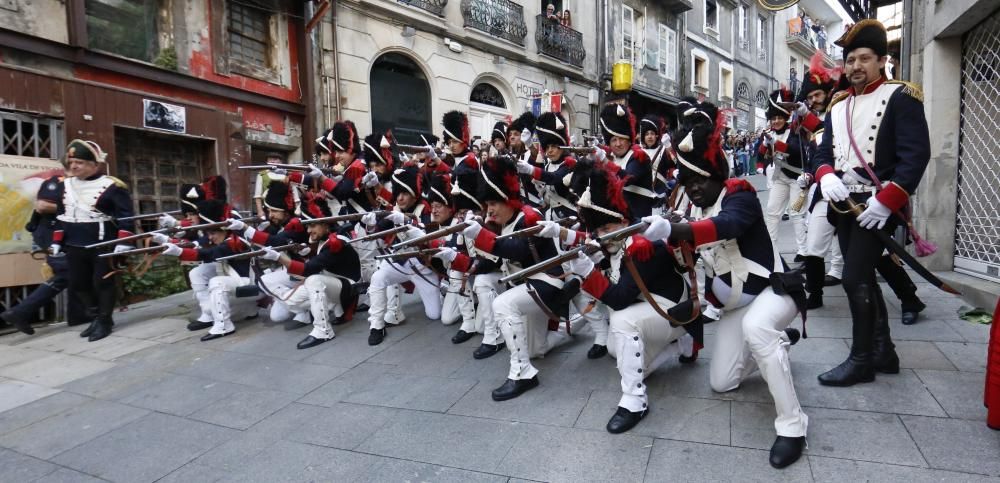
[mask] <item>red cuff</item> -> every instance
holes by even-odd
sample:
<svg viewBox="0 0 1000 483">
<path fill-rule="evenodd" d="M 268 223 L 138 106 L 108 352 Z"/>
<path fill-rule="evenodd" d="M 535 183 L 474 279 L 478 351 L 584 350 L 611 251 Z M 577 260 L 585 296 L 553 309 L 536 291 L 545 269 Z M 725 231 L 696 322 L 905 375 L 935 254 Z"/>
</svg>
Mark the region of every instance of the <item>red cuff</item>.
<svg viewBox="0 0 1000 483">
<path fill-rule="evenodd" d="M 198 255 L 199 254 L 198 250 L 191 248 L 183 248 L 182 252 L 178 258 L 182 261 L 187 261 L 191 262 L 199 260 Z"/>
<path fill-rule="evenodd" d="M 57 230 L 53 232 L 53 243 L 61 243 L 63 239 L 64 234 L 63 230 Z"/>
<path fill-rule="evenodd" d="M 895 212 L 900 210 L 908 201 L 909 195 L 904 189 L 894 182 L 888 182 L 885 186 L 876 196 L 877 200 L 890 209 Z"/>
<path fill-rule="evenodd" d="M 335 235 L 329 237 L 327 244 L 327 249 L 332 253 L 339 253 L 342 249 L 345 243 L 340 238 Z"/>
<path fill-rule="evenodd" d="M 821 164 L 815 171 L 815 180 L 821 180 L 824 175 L 828 174 L 835 173 L 834 169 L 831 165 Z"/>
<path fill-rule="evenodd" d="M 489 230 L 483 227 L 474 241 L 474 246 L 478 249 L 482 250 L 488 253 L 492 253 L 493 251 L 496 239 L 496 234 Z"/>
<path fill-rule="evenodd" d="M 117 236 L 118 239 L 127 237 L 132 236 L 135 234 L 127 230 L 119 230 Z"/>
<path fill-rule="evenodd" d="M 321 181 L 320 180 L 320 185 L 324 191 L 333 192 L 337 184 L 337 182 L 329 178 L 323 177 Z"/>
<path fill-rule="evenodd" d="M 265 245 L 269 239 L 269 235 L 266 231 L 260 230 L 256 230 L 251 238 L 251 242 L 260 245 Z"/>
<path fill-rule="evenodd" d="M 813 113 L 811 112 L 801 120 L 801 125 L 811 132 L 815 132 L 823 123 L 821 119 Z"/>
<path fill-rule="evenodd" d="M 287 173 L 287 175 L 289 182 L 297 183 L 301 184 L 303 181 L 305 176 L 303 172 L 299 171 L 294 171 Z"/>
<path fill-rule="evenodd" d="M 767 148 L 766 144 L 762 143 L 759 145 L 758 152 L 758 153 L 762 155 L 767 153 Z"/>
<path fill-rule="evenodd" d="M 295 217 L 288 221 L 284 226 L 282 231 L 300 233 L 305 231 L 305 229 L 301 222 L 299 218 Z"/>
<path fill-rule="evenodd" d="M 461 272 L 468 272 L 470 268 L 471 264 L 471 258 L 467 255 L 463 253 L 458 253 L 455 259 L 451 262 L 450 269 Z"/>
<path fill-rule="evenodd" d="M 532 178 L 536 180 L 540 180 L 542 175 L 542 169 L 539 167 L 535 167 L 532 174 Z"/>
<path fill-rule="evenodd" d="M 784 142 L 780 141 L 776 141 L 774 145 L 775 150 L 776 152 L 787 153 L 788 145 Z"/>
<path fill-rule="evenodd" d="M 693 234 L 695 246 L 699 246 L 704 244 L 713 242 L 717 240 L 717 233 L 715 223 L 710 219 L 706 219 L 690 223 Z"/>
<path fill-rule="evenodd" d="M 191 221 L 187 219 L 182 219 L 184 220 L 180 220 L 178 226 L 183 227 L 187 227 L 192 226 L 192 225 Z"/>
<path fill-rule="evenodd" d="M 600 299 L 611 284 L 599 269 L 594 269 L 583 282 L 580 288 L 598 299 Z"/>
<path fill-rule="evenodd" d="M 304 275 L 305 269 L 305 263 L 300 261 L 292 260 L 290 264 L 286 269 L 289 274 L 301 276 Z"/>
</svg>

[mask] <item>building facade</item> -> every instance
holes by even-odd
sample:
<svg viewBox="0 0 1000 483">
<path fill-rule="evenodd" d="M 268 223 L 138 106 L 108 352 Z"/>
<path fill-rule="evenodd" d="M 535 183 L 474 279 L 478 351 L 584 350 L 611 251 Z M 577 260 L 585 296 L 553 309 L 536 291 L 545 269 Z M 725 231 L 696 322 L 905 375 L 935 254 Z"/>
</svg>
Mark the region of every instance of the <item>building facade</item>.
<svg viewBox="0 0 1000 483">
<path fill-rule="evenodd" d="M 745 0 L 739 0 L 734 10 L 732 27 L 733 35 L 732 51 L 734 56 L 736 83 L 732 106 L 735 110 L 735 122 L 731 125 L 738 131 L 754 132 L 766 127 L 765 113 L 767 106 L 767 95 L 778 83 L 775 75 L 776 53 L 778 49 L 775 37 L 777 23 L 775 13 L 760 7 L 758 3 Z"/>
<path fill-rule="evenodd" d="M 734 0 L 695 0 L 693 9 L 687 12 L 682 57 L 685 67 L 683 82 L 684 94 L 699 98 L 704 98 L 724 108 L 733 108 L 737 82 L 734 52 L 734 44 L 739 32 L 733 31 L 734 17 L 738 2 Z"/>
<path fill-rule="evenodd" d="M 516 117 L 526 110 L 560 110 L 569 122 L 571 135 L 579 137 L 593 128 L 591 110 L 597 102 L 596 11 L 595 2 L 579 0 L 513 2 L 508 0 L 344 0 L 336 2 L 322 34 L 317 100 L 319 123 L 327 126 L 339 119 L 351 119 L 363 134 L 391 129 L 402 143 L 421 143 L 419 133 L 441 134 L 440 119 L 446 111 L 459 110 L 469 114 L 472 136 L 488 139 L 495 121 Z M 568 27 L 546 14 L 546 8 L 551 2 L 554 12 L 570 11 L 571 23 Z"/>
</svg>

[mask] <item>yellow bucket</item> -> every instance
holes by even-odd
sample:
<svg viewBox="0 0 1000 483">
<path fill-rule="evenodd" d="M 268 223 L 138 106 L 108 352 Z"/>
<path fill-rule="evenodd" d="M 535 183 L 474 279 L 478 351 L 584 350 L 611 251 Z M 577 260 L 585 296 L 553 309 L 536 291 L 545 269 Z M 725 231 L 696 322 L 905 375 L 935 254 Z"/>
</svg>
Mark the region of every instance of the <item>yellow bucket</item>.
<svg viewBox="0 0 1000 483">
<path fill-rule="evenodd" d="M 622 92 L 631 90 L 633 81 L 633 67 L 630 62 L 620 61 L 613 64 L 612 79 L 612 90 L 616 92 Z"/>
</svg>

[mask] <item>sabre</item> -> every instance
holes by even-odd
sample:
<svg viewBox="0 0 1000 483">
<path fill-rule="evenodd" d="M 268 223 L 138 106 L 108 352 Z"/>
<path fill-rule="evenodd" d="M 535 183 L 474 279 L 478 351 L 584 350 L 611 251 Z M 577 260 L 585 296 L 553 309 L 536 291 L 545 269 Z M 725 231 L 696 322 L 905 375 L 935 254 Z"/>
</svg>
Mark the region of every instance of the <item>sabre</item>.
<svg viewBox="0 0 1000 483">
<path fill-rule="evenodd" d="M 230 261 L 256 257 L 262 255 L 268 251 L 264 249 L 261 249 L 217 258 L 213 261 L 217 262 Z M 272 247 L 268 247 L 272 250 L 280 252 L 287 251 L 294 249 L 301 249 L 307 247 L 308 245 L 304 243 L 290 243 L 290 244 Z"/>
<path fill-rule="evenodd" d="M 350 243 L 365 242 L 375 240 L 402 232 L 407 230 L 411 227 L 406 225 L 401 225 L 396 227 L 385 230 L 367 235 L 362 237 L 353 239 L 348 242 Z"/>
<path fill-rule="evenodd" d="M 496 240 L 501 240 L 511 238 L 526 237 L 533 236 L 542 230 L 545 227 L 542 225 L 537 225 L 519 230 L 506 234 L 499 235 Z M 571 225 L 577 221 L 577 216 L 570 216 L 553 221 L 558 224 L 565 227 Z"/>
<path fill-rule="evenodd" d="M 165 228 L 152 231 L 115 239 L 100 242 L 85 246 L 84 249 L 90 249 L 125 243 L 149 237 L 157 233 L 166 234 L 189 230 L 204 230 L 222 227 L 229 225 L 229 221 L 218 222 L 182 227 L 177 227 Z"/>
<path fill-rule="evenodd" d="M 153 218 L 158 218 L 164 215 L 178 215 L 183 212 L 180 210 L 174 210 L 165 212 L 153 213 L 141 214 L 132 216 L 116 218 L 117 221 L 128 221 L 144 219 Z"/>
<path fill-rule="evenodd" d="M 896 255 L 922 277 L 936 287 L 948 293 L 961 296 L 962 294 L 957 290 L 937 277 L 922 265 L 897 242 L 887 233 L 878 228 L 872 230 L 888 251 Z M 847 211 L 856 217 L 864 212 L 862 206 L 850 198 L 847 198 L 844 202 L 848 207 Z"/>
</svg>

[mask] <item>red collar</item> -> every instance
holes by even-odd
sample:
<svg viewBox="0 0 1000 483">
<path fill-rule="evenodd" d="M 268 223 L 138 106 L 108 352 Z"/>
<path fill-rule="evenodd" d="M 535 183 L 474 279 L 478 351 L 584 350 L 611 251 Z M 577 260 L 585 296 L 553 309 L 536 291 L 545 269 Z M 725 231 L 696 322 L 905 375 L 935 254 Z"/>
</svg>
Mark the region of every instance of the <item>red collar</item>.
<svg viewBox="0 0 1000 483">
<path fill-rule="evenodd" d="M 870 94 L 887 81 L 886 77 L 880 76 L 878 79 L 866 85 L 861 94 L 855 94 L 853 86 L 848 89 L 848 92 L 852 95 L 865 95 Z"/>
</svg>

